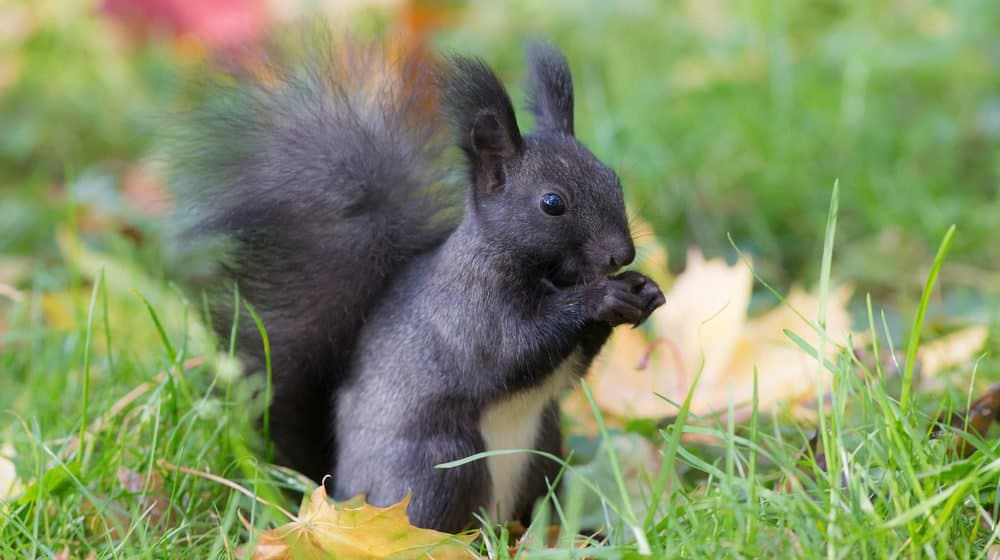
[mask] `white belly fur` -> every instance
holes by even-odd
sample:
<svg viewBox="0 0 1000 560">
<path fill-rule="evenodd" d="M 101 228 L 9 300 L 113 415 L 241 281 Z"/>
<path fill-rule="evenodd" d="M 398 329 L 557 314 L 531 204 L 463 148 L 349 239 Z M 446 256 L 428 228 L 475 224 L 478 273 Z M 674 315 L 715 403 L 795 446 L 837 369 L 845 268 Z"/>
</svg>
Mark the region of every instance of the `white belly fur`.
<svg viewBox="0 0 1000 560">
<path fill-rule="evenodd" d="M 545 383 L 528 391 L 523 391 L 487 408 L 480 419 L 480 429 L 487 451 L 511 449 L 534 449 L 542 413 L 549 402 L 557 397 L 580 376 L 580 351 L 575 351 L 549 377 Z M 509 521 L 518 502 L 521 482 L 528 464 L 533 455 L 528 452 L 487 457 L 487 462 L 492 482 L 492 497 L 486 513 L 491 520 L 501 522 Z"/>
</svg>

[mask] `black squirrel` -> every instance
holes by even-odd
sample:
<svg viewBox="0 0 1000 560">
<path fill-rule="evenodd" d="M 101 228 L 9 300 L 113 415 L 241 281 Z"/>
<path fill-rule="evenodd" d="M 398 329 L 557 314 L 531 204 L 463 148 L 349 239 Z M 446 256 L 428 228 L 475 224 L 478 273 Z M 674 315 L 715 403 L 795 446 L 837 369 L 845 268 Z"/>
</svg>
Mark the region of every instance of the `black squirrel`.
<svg viewBox="0 0 1000 560">
<path fill-rule="evenodd" d="M 642 323 L 665 299 L 654 281 L 635 271 L 616 273 L 636 256 L 618 177 L 574 137 L 573 88 L 567 60 L 554 46 L 538 43 L 529 49 L 528 107 L 537 122 L 533 133 L 521 135 L 509 96 L 495 73 L 481 60 L 455 56 L 435 62 L 423 56 L 389 63 L 378 49 L 348 48 L 287 62 L 273 53 L 256 71 L 238 72 L 212 90 L 209 100 L 183 121 L 184 137 L 172 161 L 173 181 L 184 204 L 185 243 L 223 242 L 209 299 L 215 330 L 227 339 L 233 326 L 233 284 L 258 313 L 269 335 L 273 381 L 269 432 L 285 462 L 318 481 L 326 475 L 336 499 L 365 494 L 369 502 L 384 507 L 412 492 L 408 513 L 414 525 L 455 532 L 469 525 L 479 511 L 495 522 L 526 517 L 560 470 L 559 464 L 529 453 L 500 455 L 445 470 L 434 466 L 487 450 L 533 448 L 559 455 L 562 445 L 557 397 L 583 374 L 616 325 Z M 238 320 L 238 350 L 253 370 L 265 369 L 264 347 L 254 322 L 244 313 Z M 468 162 L 464 198 L 448 188 L 446 146 L 457 142 Z"/>
</svg>

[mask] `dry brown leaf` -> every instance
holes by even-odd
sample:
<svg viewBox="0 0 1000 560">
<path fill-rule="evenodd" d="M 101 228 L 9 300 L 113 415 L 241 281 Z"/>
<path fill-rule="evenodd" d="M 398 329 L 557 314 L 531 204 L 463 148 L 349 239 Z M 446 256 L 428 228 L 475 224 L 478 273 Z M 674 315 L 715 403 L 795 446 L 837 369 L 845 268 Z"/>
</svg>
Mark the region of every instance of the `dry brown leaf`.
<svg viewBox="0 0 1000 560">
<path fill-rule="evenodd" d="M 418 558 L 450 559 L 457 558 L 478 558 L 467 546 L 475 536 L 464 537 L 411 526 L 406 513 L 409 497 L 392 506 L 380 508 L 366 504 L 355 507 L 336 506 L 328 501 L 324 487 L 320 485 L 304 503 L 298 517 L 291 522 L 260 534 L 253 553 L 254 560 L 306 559 L 335 557 L 339 559 Z"/>
<path fill-rule="evenodd" d="M 90 530 L 117 540 L 125 538 L 133 526 L 142 523 L 160 531 L 166 531 L 174 527 L 177 517 L 171 521 L 167 514 L 170 508 L 170 502 L 164 487 L 163 479 L 157 472 L 151 471 L 147 474 L 142 474 L 126 468 L 120 468 L 115 475 L 119 486 L 127 495 L 113 496 L 97 492 L 82 502 L 80 508 Z M 133 514 L 131 499 L 139 505 L 138 515 Z"/>
<path fill-rule="evenodd" d="M 736 406 L 751 402 L 755 367 L 758 373 L 759 409 L 767 409 L 780 402 L 815 396 L 828 374 L 820 368 L 816 359 L 794 344 L 782 331 L 790 329 L 815 348 L 823 347 L 829 359 L 847 339 L 850 322 L 845 306 L 851 294 L 849 286 L 831 290 L 826 307 L 826 330 L 828 338 L 822 346 L 820 336 L 796 314 L 794 309 L 809 319 L 818 315 L 819 297 L 794 288 L 785 304 L 748 320 L 747 313 L 752 287 L 752 273 L 745 264 L 728 265 L 721 259 L 706 260 L 696 249 L 689 253 L 687 267 L 666 295 L 667 304 L 650 317 L 657 337 L 652 343 L 638 331 L 618 329 L 587 380 L 592 385 L 595 400 L 602 412 L 619 417 L 661 418 L 675 414 L 677 409 L 656 395 L 662 395 L 676 402 L 683 402 L 696 374 L 701 370 L 701 378 L 693 395 L 691 411 L 698 415 L 726 409 L 732 401 Z"/>
<path fill-rule="evenodd" d="M 962 431 L 973 434 L 981 438 L 985 437 L 995 421 L 1000 421 L 1000 383 L 995 383 L 990 386 L 972 403 L 967 411 L 953 413 L 950 419 L 942 418 L 938 420 L 939 427 L 948 424 L 959 432 L 955 434 L 955 441 L 952 452 L 966 458 L 973 454 L 977 449 L 973 442 L 962 435 Z M 940 427 L 933 433 L 935 437 L 944 433 L 944 429 Z"/>
</svg>

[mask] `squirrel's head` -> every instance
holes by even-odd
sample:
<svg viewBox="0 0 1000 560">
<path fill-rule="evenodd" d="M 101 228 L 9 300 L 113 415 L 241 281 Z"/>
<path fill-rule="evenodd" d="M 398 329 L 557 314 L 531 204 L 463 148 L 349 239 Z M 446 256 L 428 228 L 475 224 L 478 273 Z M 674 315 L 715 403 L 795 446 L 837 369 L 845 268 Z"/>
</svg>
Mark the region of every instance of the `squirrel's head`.
<svg viewBox="0 0 1000 560">
<path fill-rule="evenodd" d="M 563 287 L 613 273 L 633 260 L 635 253 L 618 176 L 575 138 L 573 122 L 573 86 L 566 58 L 550 45 L 534 45 L 529 52 L 528 106 L 535 118 L 536 130 L 522 137 L 509 96 L 498 78 L 483 61 L 464 58 L 452 58 L 442 86 L 447 106 L 459 134 L 458 143 L 469 159 L 471 186 L 468 210 L 485 240 L 505 257 L 524 260 L 518 264 L 545 277 L 557 286 Z"/>
</svg>

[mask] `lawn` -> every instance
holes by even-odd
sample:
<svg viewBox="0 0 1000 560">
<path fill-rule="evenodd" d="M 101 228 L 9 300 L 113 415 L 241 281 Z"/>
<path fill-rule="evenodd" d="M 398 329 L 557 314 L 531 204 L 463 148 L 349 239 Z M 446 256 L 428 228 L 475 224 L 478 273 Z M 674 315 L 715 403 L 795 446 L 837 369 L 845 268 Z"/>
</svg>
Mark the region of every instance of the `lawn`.
<svg viewBox="0 0 1000 560">
<path fill-rule="evenodd" d="M 1000 304 L 1000 4 L 986 0 L 854 2 L 793 0 L 741 2 L 628 0 L 620 3 L 518 0 L 504 3 L 447 2 L 432 8 L 365 8 L 336 20 L 357 33 L 386 37 L 434 23 L 428 42 L 439 49 L 479 55 L 497 68 L 521 106 L 524 44 L 545 36 L 566 52 L 575 75 L 577 136 L 620 172 L 631 214 L 653 230 L 638 265 L 679 283 L 694 247 L 740 271 L 753 266 L 752 316 L 773 308 L 796 286 L 805 286 L 818 302 L 831 302 L 838 285 L 854 287 L 845 309 L 851 335 L 828 326 L 835 304 L 823 304 L 791 327 L 787 339 L 828 383 L 785 405 L 762 404 L 778 373 L 764 368 L 745 372 L 753 388 L 748 403 L 722 398 L 711 416 L 682 393 L 661 417 L 606 417 L 601 393 L 567 410 L 566 424 L 587 424 L 571 438 L 564 495 L 549 499 L 519 542 L 502 527 L 485 528 L 471 550 L 494 557 L 884 557 L 985 558 L 1000 548 L 1000 454 L 988 430 L 959 441 L 965 423 L 990 427 L 992 411 L 962 414 L 980 394 L 993 406 Z M 259 377 L 244 378 L 227 342 L 215 340 L 202 326 L 204 301 L 174 284 L 178 266 L 168 236 L 171 200 L 163 182 L 163 117 L 197 100 L 196 80 L 211 69 L 204 44 L 113 21 L 88 1 L 17 1 L 0 9 L 11 30 L 0 40 L 0 398 L 0 558 L 215 558 L 241 555 L 263 531 L 289 521 L 281 509 L 297 511 L 295 491 L 311 491 L 311 482 L 268 462 L 268 450 L 254 425 L 262 407 Z M 931 368 L 922 350 L 954 333 L 986 327 L 990 336 L 945 367 Z M 680 338 L 684 335 L 647 329 L 635 336 Z M 586 544 L 576 532 L 604 527 Z"/>
</svg>

